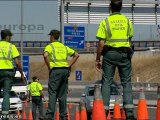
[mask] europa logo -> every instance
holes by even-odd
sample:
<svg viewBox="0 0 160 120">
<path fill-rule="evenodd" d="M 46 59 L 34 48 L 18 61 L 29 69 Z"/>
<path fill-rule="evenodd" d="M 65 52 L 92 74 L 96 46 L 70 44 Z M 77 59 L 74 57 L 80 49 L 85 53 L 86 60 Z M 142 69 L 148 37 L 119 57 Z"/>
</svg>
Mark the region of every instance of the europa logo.
<svg viewBox="0 0 160 120">
<path fill-rule="evenodd" d="M 38 32 L 42 32 L 44 29 L 44 25 L 42 24 L 36 24 L 38 25 L 32 24 L 3 24 L 5 25 L 0 25 L 0 30 L 6 29 L 10 29 L 11 31 L 20 32 L 22 31 L 26 33 Z"/>
</svg>

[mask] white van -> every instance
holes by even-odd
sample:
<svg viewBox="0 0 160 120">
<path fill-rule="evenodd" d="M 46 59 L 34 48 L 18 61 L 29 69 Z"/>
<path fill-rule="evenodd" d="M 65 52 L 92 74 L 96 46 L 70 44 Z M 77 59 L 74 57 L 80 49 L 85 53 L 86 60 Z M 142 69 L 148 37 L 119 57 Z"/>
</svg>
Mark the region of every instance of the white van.
<svg viewBox="0 0 160 120">
<path fill-rule="evenodd" d="M 29 82 L 27 82 L 25 74 L 24 75 L 25 79 L 23 82 L 21 79 L 21 75 L 19 71 L 16 71 L 16 73 L 13 81 L 13 85 L 11 91 L 15 91 L 21 100 L 23 101 L 27 99 L 28 89 L 27 91 L 28 83 Z"/>
</svg>

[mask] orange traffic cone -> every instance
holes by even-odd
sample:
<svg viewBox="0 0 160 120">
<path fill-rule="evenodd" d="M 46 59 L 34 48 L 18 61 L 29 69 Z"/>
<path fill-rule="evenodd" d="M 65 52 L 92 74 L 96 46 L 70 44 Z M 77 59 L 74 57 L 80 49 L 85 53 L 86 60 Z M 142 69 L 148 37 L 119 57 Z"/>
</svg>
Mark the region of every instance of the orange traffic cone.
<svg viewBox="0 0 160 120">
<path fill-rule="evenodd" d="M 122 110 L 122 120 L 126 120 L 126 117 L 124 107 Z"/>
<path fill-rule="evenodd" d="M 48 107 L 48 101 L 46 99 L 45 106 L 46 110 Z"/>
<path fill-rule="evenodd" d="M 159 85 L 157 90 L 158 98 L 157 105 L 156 114 L 156 120 L 160 120 L 160 87 Z"/>
<path fill-rule="evenodd" d="M 72 104 L 70 102 L 68 105 L 68 109 L 71 110 L 72 108 Z"/>
<path fill-rule="evenodd" d="M 28 120 L 33 120 L 32 111 L 30 107 L 29 111 Z"/>
<path fill-rule="evenodd" d="M 80 105 L 76 105 L 76 111 L 74 115 L 74 120 L 80 120 L 80 119 L 79 106 Z"/>
<path fill-rule="evenodd" d="M 118 95 L 117 97 L 116 95 L 114 107 L 113 119 L 116 120 L 121 120 L 121 113 L 119 101 Z"/>
<path fill-rule="evenodd" d="M 66 120 L 70 120 L 70 113 L 67 106 L 67 117 L 68 119 Z"/>
<path fill-rule="evenodd" d="M 148 116 L 148 111 L 145 97 L 144 90 L 142 87 L 140 94 L 140 97 L 138 101 L 137 114 L 137 120 L 148 120 L 149 119 Z"/>
<path fill-rule="evenodd" d="M 55 116 L 55 120 L 59 120 L 59 110 L 58 106 L 56 112 Z"/>
<path fill-rule="evenodd" d="M 17 111 L 17 120 L 20 120 L 21 116 L 19 109 Z"/>
<path fill-rule="evenodd" d="M 24 109 L 22 112 L 22 120 L 27 120 L 26 113 Z"/>
<path fill-rule="evenodd" d="M 156 120 L 160 120 L 160 97 L 157 102 L 156 117 Z"/>
<path fill-rule="evenodd" d="M 81 101 L 80 104 L 80 120 L 87 120 L 87 114 L 85 105 L 84 101 Z"/>
<path fill-rule="evenodd" d="M 108 113 L 107 120 L 111 120 L 110 110 Z"/>
<path fill-rule="evenodd" d="M 24 103 L 24 107 L 28 107 L 28 104 L 27 99 Z"/>
<path fill-rule="evenodd" d="M 101 93 L 100 86 L 99 85 L 95 85 L 94 90 L 94 98 L 93 107 L 92 116 L 92 120 L 106 120 L 106 118 L 104 106 Z"/>
</svg>

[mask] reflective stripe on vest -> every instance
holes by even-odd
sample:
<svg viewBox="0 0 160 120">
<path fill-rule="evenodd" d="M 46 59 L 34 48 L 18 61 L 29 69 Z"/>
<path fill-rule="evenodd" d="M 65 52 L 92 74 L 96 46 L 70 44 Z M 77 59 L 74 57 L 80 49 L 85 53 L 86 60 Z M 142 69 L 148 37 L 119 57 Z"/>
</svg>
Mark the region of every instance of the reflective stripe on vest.
<svg viewBox="0 0 160 120">
<path fill-rule="evenodd" d="M 110 28 L 108 19 L 107 18 L 105 19 L 107 31 L 109 38 L 110 39 L 106 41 L 110 42 L 128 42 L 128 39 L 111 39 L 112 35 Z M 128 26 L 127 33 L 127 38 L 129 36 L 130 28 L 129 23 L 129 19 L 127 18 L 126 17 Z"/>
<path fill-rule="evenodd" d="M 66 47 L 65 45 L 66 52 L 66 56 L 65 59 L 57 59 L 55 53 L 54 47 L 53 44 L 50 44 L 51 48 L 52 46 L 53 57 L 53 61 L 56 62 L 66 62 L 68 51 Z"/>
<path fill-rule="evenodd" d="M 5 55 L 2 57 L 0 57 L 0 60 L 11 60 L 11 56 L 12 44 L 10 44 L 8 52 L 8 55 L 6 59 Z M 2 52 L 3 52 L 3 51 L 2 50 Z"/>
</svg>

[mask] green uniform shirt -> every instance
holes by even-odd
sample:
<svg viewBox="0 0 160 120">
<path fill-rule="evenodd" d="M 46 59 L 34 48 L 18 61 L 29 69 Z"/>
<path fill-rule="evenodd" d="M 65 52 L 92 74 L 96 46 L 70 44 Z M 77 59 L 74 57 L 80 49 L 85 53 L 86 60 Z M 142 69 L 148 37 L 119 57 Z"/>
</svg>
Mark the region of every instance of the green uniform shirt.
<svg viewBox="0 0 160 120">
<path fill-rule="evenodd" d="M 0 42 L 0 69 L 13 69 L 14 65 L 13 67 L 13 62 L 12 62 L 14 58 L 15 58 L 19 56 L 20 56 L 20 55 L 15 45 L 12 44 L 6 41 L 2 40 Z"/>
<path fill-rule="evenodd" d="M 97 36 L 96 34 L 97 39 L 102 40 L 106 41 L 105 42 L 105 46 L 106 45 L 113 47 L 130 47 L 130 43 L 129 38 L 132 38 L 133 34 L 133 29 L 131 21 L 123 15 L 119 13 L 115 13 L 111 14 L 108 18 L 102 20 L 100 23 L 99 27 L 97 31 Z"/>
<path fill-rule="evenodd" d="M 48 52 L 49 56 L 50 68 L 52 69 L 54 67 L 68 67 L 67 57 L 70 56 L 72 56 L 75 52 L 75 51 L 67 46 L 66 46 L 63 44 L 57 41 L 55 42 L 53 42 L 45 47 L 44 52 Z"/>
<path fill-rule="evenodd" d="M 28 87 L 28 89 L 31 94 L 31 96 L 41 96 L 41 95 L 40 91 L 44 89 L 43 88 L 42 85 L 38 82 L 32 82 Z"/>
</svg>

